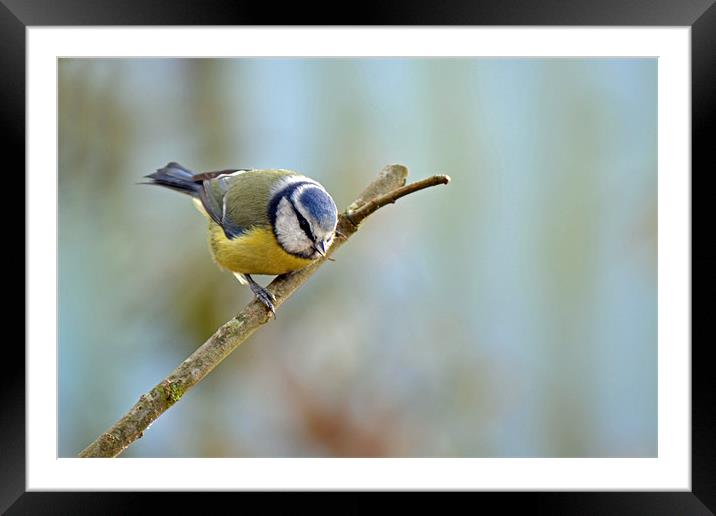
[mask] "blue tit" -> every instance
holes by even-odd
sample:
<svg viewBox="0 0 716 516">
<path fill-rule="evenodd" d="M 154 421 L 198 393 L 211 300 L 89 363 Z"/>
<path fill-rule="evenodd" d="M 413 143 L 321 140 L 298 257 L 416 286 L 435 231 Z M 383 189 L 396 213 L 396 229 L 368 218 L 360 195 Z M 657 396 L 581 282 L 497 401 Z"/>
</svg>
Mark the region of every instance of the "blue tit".
<svg viewBox="0 0 716 516">
<path fill-rule="evenodd" d="M 209 248 L 215 263 L 221 268 L 232 272 L 242 284 L 248 284 L 256 297 L 275 315 L 273 295 L 254 281 L 251 275 L 280 275 L 303 268 L 325 254 L 333 242 L 337 223 L 337 208 L 332 198 L 318 182 L 291 170 L 277 169 L 264 170 L 250 169 L 235 169 L 195 174 L 177 163 L 172 162 L 146 177 L 152 181 L 145 184 L 159 185 L 192 196 L 195 205 L 208 220 Z"/>
</svg>

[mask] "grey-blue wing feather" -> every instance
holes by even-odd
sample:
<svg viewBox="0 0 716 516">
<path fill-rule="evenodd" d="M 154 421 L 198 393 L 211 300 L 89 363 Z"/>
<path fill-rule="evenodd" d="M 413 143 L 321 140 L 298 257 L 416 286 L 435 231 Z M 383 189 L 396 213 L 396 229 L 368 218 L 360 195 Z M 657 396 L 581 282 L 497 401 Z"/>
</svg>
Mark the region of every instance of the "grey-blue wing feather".
<svg viewBox="0 0 716 516">
<path fill-rule="evenodd" d="M 213 221 L 221 226 L 227 238 L 230 239 L 236 238 L 245 232 L 247 228 L 235 223 L 227 214 L 226 205 L 226 196 L 231 184 L 235 178 L 235 174 L 247 171 L 248 169 L 237 169 L 214 172 L 210 172 L 201 174 L 195 178 L 200 180 L 202 185 L 199 195 L 202 204 Z"/>
</svg>

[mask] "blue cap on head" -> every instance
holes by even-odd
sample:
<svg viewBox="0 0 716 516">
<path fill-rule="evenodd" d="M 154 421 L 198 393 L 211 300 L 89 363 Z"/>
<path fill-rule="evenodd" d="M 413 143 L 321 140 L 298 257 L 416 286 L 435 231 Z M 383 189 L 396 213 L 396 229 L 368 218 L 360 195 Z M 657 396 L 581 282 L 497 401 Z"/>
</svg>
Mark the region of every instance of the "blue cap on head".
<svg viewBox="0 0 716 516">
<path fill-rule="evenodd" d="M 333 230 L 336 224 L 337 218 L 337 211 L 336 206 L 331 197 L 321 188 L 307 188 L 301 192 L 299 199 L 301 203 L 311 214 L 315 220 L 324 230 L 329 231 Z"/>
</svg>

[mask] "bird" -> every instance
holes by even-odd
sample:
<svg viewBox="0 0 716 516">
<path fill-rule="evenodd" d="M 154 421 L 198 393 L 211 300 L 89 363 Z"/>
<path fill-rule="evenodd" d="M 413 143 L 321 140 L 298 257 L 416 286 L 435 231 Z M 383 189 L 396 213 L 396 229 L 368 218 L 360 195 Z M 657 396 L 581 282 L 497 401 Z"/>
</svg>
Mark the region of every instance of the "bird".
<svg viewBox="0 0 716 516">
<path fill-rule="evenodd" d="M 175 161 L 145 176 L 149 181 L 141 184 L 157 185 L 191 196 L 195 206 L 208 220 L 208 237 L 210 253 L 219 268 L 233 273 L 240 283 L 248 285 L 255 296 L 275 318 L 275 296 L 253 279 L 251 275 L 282 275 L 304 268 L 326 254 L 335 239 L 337 222 L 337 209 L 334 200 L 320 183 L 300 173 L 286 169 L 230 169 L 196 174 Z"/>
</svg>

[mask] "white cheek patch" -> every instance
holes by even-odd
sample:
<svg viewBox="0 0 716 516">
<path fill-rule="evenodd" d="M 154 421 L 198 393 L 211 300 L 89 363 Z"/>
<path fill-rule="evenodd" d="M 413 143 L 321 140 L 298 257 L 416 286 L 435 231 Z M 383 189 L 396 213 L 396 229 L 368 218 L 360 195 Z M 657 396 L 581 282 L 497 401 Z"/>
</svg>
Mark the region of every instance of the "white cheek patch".
<svg viewBox="0 0 716 516">
<path fill-rule="evenodd" d="M 282 247 L 288 252 L 296 254 L 310 254 L 313 244 L 307 237 L 301 228 L 297 218 L 290 203 L 286 198 L 282 198 L 278 204 L 276 217 L 275 228 L 277 238 Z"/>
</svg>

